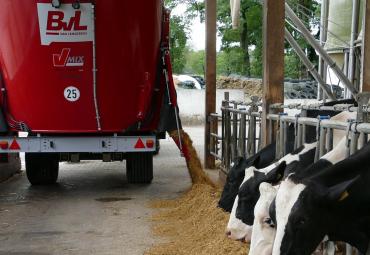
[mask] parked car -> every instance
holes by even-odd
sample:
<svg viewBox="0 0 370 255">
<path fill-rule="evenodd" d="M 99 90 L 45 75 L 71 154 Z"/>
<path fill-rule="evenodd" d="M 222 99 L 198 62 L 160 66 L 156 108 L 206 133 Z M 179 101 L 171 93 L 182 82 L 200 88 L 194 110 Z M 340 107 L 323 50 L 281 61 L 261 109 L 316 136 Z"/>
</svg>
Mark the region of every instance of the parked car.
<svg viewBox="0 0 370 255">
<path fill-rule="evenodd" d="M 179 75 L 177 78 L 179 81 L 178 85 L 180 88 L 189 89 L 197 89 L 199 90 L 204 89 L 205 85 L 204 79 L 200 76 L 183 75 Z"/>
</svg>

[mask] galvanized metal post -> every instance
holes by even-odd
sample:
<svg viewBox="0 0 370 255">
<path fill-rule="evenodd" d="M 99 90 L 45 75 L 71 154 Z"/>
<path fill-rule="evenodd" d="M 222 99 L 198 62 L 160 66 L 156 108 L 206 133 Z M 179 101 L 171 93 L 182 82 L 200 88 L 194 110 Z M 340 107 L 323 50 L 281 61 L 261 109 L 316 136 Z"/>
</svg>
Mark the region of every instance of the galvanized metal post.
<svg viewBox="0 0 370 255">
<path fill-rule="evenodd" d="M 329 128 L 328 127 L 327 132 L 326 145 L 326 149 L 328 152 L 332 150 L 333 148 L 333 129 Z"/>
<path fill-rule="evenodd" d="M 232 155 L 231 160 L 234 161 L 237 156 L 238 140 L 238 114 L 237 112 L 233 112 L 232 125 L 232 130 L 233 128 L 232 135 Z M 234 107 L 235 111 L 238 107 L 237 104 L 234 103 Z"/>
<path fill-rule="evenodd" d="M 357 40 L 359 33 L 359 25 L 360 7 L 361 3 L 360 0 L 352 0 L 353 2 L 352 18 L 351 35 L 350 47 L 349 56 L 349 60 L 348 77 L 350 81 L 354 84 L 355 84 L 355 73 L 357 61 L 356 62 L 355 45 L 355 41 Z"/>
<path fill-rule="evenodd" d="M 321 11 L 320 33 L 320 42 L 322 46 L 323 47 L 324 47 L 327 40 L 328 31 L 328 27 L 329 5 L 329 0 L 322 0 Z M 319 71 L 318 69 L 319 75 L 324 79 L 322 80 L 326 81 L 327 66 L 325 62 L 321 56 L 319 56 Z M 323 92 L 322 88 L 318 88 L 318 100 L 321 100 L 323 97 Z"/>
<path fill-rule="evenodd" d="M 246 156 L 246 120 L 246 114 L 244 113 L 242 113 L 240 119 L 239 137 L 239 156 L 247 157 Z"/>
</svg>

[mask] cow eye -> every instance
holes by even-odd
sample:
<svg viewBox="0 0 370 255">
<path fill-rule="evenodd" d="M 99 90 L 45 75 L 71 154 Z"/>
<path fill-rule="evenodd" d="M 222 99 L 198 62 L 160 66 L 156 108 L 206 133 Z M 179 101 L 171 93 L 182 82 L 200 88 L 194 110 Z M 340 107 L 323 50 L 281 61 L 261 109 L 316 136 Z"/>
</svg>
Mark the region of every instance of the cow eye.
<svg viewBox="0 0 370 255">
<path fill-rule="evenodd" d="M 299 226 L 305 225 L 306 221 L 307 220 L 303 218 L 299 218 L 298 220 L 297 218 L 296 225 Z"/>
<path fill-rule="evenodd" d="M 275 228 L 275 225 L 271 218 L 266 218 L 264 222 L 264 223 L 268 224 L 271 228 Z"/>
</svg>

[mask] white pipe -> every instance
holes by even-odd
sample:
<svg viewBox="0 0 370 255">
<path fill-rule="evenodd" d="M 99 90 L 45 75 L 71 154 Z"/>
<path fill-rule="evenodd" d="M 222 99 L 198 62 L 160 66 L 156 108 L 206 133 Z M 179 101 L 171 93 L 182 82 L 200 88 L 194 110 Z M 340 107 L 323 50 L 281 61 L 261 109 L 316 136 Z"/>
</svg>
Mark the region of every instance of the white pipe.
<svg viewBox="0 0 370 255">
<path fill-rule="evenodd" d="M 97 97 L 97 73 L 96 54 L 96 40 L 95 21 L 95 6 L 96 5 L 92 4 L 92 15 L 93 23 L 92 21 L 93 45 L 93 71 L 92 69 L 93 75 L 93 91 L 94 103 L 96 115 L 97 127 L 98 131 L 101 131 L 100 115 L 99 112 Z"/>
<path fill-rule="evenodd" d="M 360 4 L 360 0 L 353 0 L 352 22 L 351 35 L 350 47 L 349 60 L 349 66 L 348 77 L 350 81 L 354 84 L 355 84 L 355 69 L 356 65 L 355 46 L 355 41 L 357 40 L 358 36 L 359 24 Z"/>
<path fill-rule="evenodd" d="M 240 0 L 230 0 L 231 14 L 232 19 L 232 23 L 233 29 L 237 29 L 239 27 L 240 23 Z"/>
</svg>

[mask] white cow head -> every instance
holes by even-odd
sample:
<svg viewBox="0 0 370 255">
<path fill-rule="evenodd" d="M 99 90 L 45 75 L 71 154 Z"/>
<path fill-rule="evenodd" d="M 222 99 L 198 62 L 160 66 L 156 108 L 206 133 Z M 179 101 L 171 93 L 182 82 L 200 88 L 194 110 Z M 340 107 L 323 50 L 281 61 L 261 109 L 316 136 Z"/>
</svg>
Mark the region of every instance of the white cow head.
<svg viewBox="0 0 370 255">
<path fill-rule="evenodd" d="M 332 187 L 325 187 L 318 183 L 310 180 L 305 181 L 295 180 L 294 174 L 282 182 L 276 196 L 276 200 L 272 204 L 270 208 L 270 216 L 276 219 L 277 229 L 272 254 L 275 255 L 309 255 L 313 253 L 318 245 L 327 233 L 333 217 L 333 206 L 348 198 L 346 191 L 358 178 L 346 182 L 340 183 Z"/>
<path fill-rule="evenodd" d="M 228 224 L 226 229 L 226 233 L 229 238 L 233 240 L 239 240 L 249 242 L 251 237 L 252 226 L 247 225 L 242 222 L 242 221 L 236 218 L 236 212 L 239 198 L 237 196 L 234 201 L 233 207 L 230 216 Z M 242 184 L 254 176 L 254 171 L 258 170 L 254 167 L 250 167 L 245 170 L 245 176 L 243 181 Z"/>
<path fill-rule="evenodd" d="M 269 212 L 269 208 L 277 193 L 278 186 L 273 186 L 268 183 L 261 183 L 259 189 L 261 194 L 259 199 L 255 207 L 254 212 L 255 216 L 252 233 L 249 255 L 271 255 L 275 237 L 276 231 L 275 225 L 270 217 Z"/>
</svg>

